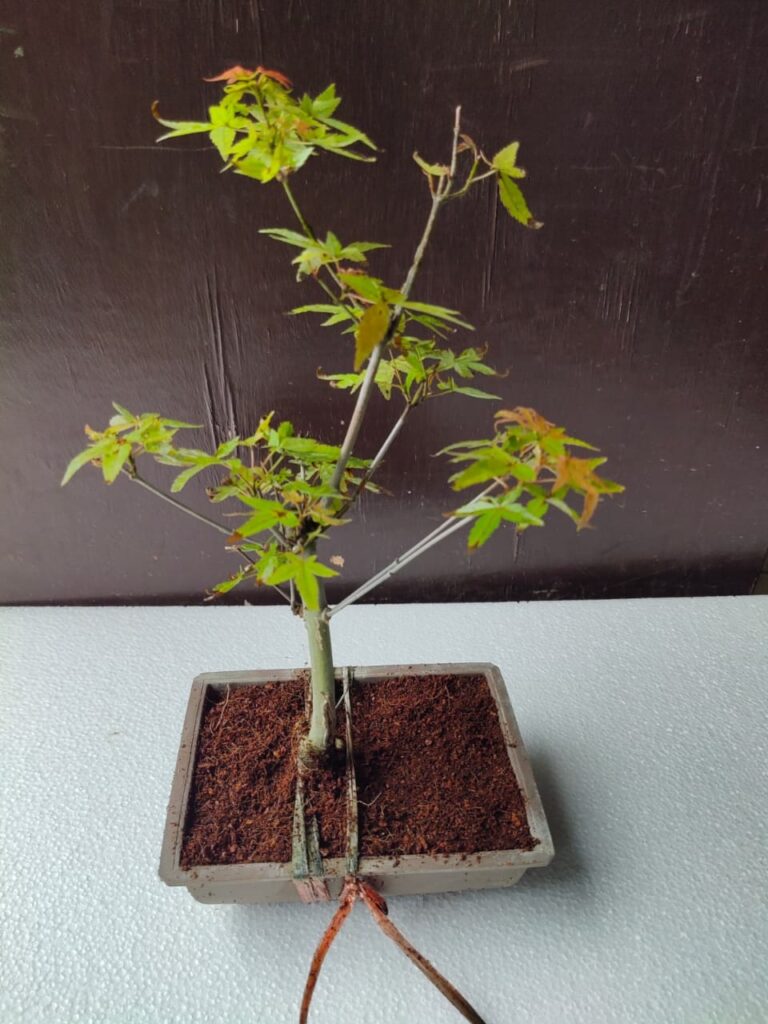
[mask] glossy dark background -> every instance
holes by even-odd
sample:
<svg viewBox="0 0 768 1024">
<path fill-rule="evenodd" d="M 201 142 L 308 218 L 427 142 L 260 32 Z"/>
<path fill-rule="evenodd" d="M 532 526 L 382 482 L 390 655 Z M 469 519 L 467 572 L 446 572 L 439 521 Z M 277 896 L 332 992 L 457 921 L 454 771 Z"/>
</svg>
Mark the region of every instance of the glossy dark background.
<svg viewBox="0 0 768 1024">
<path fill-rule="evenodd" d="M 106 489 L 88 468 L 64 491 L 57 487 L 65 462 L 83 444 L 82 423 L 105 424 L 111 401 L 205 423 L 201 444 L 250 428 L 270 408 L 329 441 L 341 439 L 350 401 L 314 378 L 316 368 L 346 369 L 350 343 L 282 311 L 314 297 L 311 284 L 296 285 L 281 247 L 257 235 L 259 226 L 292 225 L 279 190 L 218 173 L 218 159 L 195 139 L 155 147 L 149 104 L 158 97 L 167 116 L 196 117 L 216 91 L 199 80 L 236 62 L 279 68 L 309 91 L 335 81 L 344 100 L 341 114 L 370 132 L 384 150 L 376 166 L 313 160 L 294 186 L 316 226 L 394 245 L 373 267 L 391 281 L 402 277 L 427 210 L 423 180 L 409 157 L 416 147 L 432 160 L 445 158 L 454 104 L 463 103 L 466 129 L 490 151 L 519 137 L 531 205 L 546 228 L 528 234 L 498 211 L 491 189 L 445 211 L 417 289 L 417 296 L 463 309 L 508 375 L 499 385 L 506 405 L 531 404 L 575 434 L 600 442 L 627 494 L 600 508 L 594 529 L 577 536 L 565 519 L 517 540 L 510 530 L 470 560 L 458 539 L 437 549 L 376 594 L 379 599 L 480 599 L 736 593 L 751 589 L 767 547 L 766 171 L 768 167 L 768 13 L 763 3 L 731 0 L 418 2 L 87 0 L 65 5 L 10 0 L 0 28 L 0 170 L 2 573 L 3 602 L 192 601 L 237 564 L 212 533 L 123 481 Z M 440 400 L 415 415 L 381 478 L 396 496 L 367 501 L 358 522 L 338 533 L 332 549 L 346 558 L 344 587 L 360 581 L 434 526 L 450 501 L 444 464 L 429 454 L 453 440 L 487 432 L 491 406 L 459 398 Z M 364 441 L 371 452 L 397 410 L 378 401 Z"/>
</svg>

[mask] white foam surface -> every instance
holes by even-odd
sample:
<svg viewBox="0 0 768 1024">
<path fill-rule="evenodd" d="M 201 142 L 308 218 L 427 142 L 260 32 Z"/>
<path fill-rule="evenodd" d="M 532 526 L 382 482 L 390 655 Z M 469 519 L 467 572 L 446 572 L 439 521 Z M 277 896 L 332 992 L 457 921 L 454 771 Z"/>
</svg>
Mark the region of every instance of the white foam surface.
<svg viewBox="0 0 768 1024">
<path fill-rule="evenodd" d="M 334 620 L 336 664 L 493 660 L 504 673 L 552 828 L 557 858 L 510 890 L 392 900 L 391 917 L 404 932 L 467 996 L 489 1023 L 584 1024 L 743 1024 L 768 1021 L 768 920 L 766 886 L 768 600 L 764 596 L 675 600 L 353 607 Z M 312 949 L 331 916 L 328 906 L 204 906 L 158 881 L 157 865 L 169 787 L 190 681 L 202 671 L 303 666 L 306 662 L 301 625 L 282 608 L 152 608 L 0 609 L 0 923 L 2 931 L 0 1022 L 20 1024 L 294 1024 Z M 314 1000 L 312 1024 L 451 1024 L 461 1019 L 358 907 L 328 956 Z"/>
</svg>

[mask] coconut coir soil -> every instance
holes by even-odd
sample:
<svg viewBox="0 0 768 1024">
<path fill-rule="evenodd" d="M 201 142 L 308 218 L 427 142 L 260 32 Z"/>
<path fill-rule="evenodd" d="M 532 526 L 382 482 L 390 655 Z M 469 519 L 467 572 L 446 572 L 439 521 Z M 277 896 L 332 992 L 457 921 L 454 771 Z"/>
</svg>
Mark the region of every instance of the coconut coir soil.
<svg viewBox="0 0 768 1024">
<path fill-rule="evenodd" d="M 464 853 L 503 849 L 531 849 L 535 844 L 528 828 L 524 801 L 513 775 L 501 733 L 495 704 L 484 678 L 445 676 L 406 678 L 353 685 L 353 735 L 359 803 L 361 856 Z M 235 688 L 209 697 L 203 719 L 181 861 L 184 868 L 200 865 L 290 861 L 297 745 L 305 728 L 305 685 L 304 681 Z M 306 810 L 317 816 L 323 857 L 342 857 L 345 853 L 345 805 L 344 753 L 313 775 Z"/>
</svg>

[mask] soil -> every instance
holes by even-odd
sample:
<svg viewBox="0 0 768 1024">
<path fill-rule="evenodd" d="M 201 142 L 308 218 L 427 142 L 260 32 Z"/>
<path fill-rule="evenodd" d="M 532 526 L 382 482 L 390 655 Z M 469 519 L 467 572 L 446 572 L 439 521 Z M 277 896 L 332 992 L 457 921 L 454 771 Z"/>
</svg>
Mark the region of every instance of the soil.
<svg viewBox="0 0 768 1024">
<path fill-rule="evenodd" d="M 435 676 L 360 683 L 352 688 L 353 740 L 358 790 L 361 855 L 397 857 L 409 854 L 464 854 L 503 849 L 532 849 L 536 843 L 529 832 L 524 800 L 512 772 L 492 695 L 484 677 Z M 297 745 L 305 728 L 305 680 L 209 692 L 203 716 L 181 859 L 183 869 L 201 865 L 290 861 Z M 345 856 L 345 800 L 344 755 L 342 751 L 313 776 L 306 799 L 307 811 L 317 816 L 323 857 Z"/>
</svg>

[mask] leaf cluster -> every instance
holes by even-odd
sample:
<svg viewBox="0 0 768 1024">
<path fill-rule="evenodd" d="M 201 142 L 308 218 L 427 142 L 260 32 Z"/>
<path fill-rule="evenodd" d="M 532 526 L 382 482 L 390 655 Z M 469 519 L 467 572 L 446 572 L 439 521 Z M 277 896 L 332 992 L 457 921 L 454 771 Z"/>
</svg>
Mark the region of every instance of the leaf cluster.
<svg viewBox="0 0 768 1024">
<path fill-rule="evenodd" d="M 307 607 L 316 607 L 317 589 L 315 577 L 337 574 L 313 555 L 314 545 L 329 528 L 347 522 L 334 515 L 334 507 L 341 507 L 347 494 L 361 489 L 378 490 L 364 475 L 370 460 L 350 457 L 338 490 L 329 485 L 341 449 L 297 434 L 289 420 L 274 424 L 272 413 L 262 419 L 253 435 L 228 439 L 211 452 L 176 444 L 177 430 L 196 426 L 149 413 L 136 415 L 115 403 L 116 414 L 103 432 L 85 428 L 90 444 L 70 461 L 61 483 L 65 484 L 89 461 L 100 467 L 107 483 L 113 482 L 122 471 L 135 476 L 137 458 L 150 453 L 158 463 L 180 469 L 170 485 L 171 493 L 179 493 L 192 479 L 205 470 L 219 470 L 219 481 L 206 492 L 213 503 L 233 501 L 237 510 L 229 513 L 237 518 L 228 541 L 242 551 L 255 552 L 257 557 L 233 577 L 213 590 L 223 594 L 247 577 L 270 586 L 293 579 Z M 266 547 L 260 536 L 270 534 Z"/>
<path fill-rule="evenodd" d="M 478 376 L 498 376 L 497 371 L 484 362 L 486 352 L 485 348 L 469 347 L 457 352 L 450 348 L 439 346 L 435 340 L 423 340 L 410 336 L 397 336 L 387 357 L 381 359 L 373 379 L 384 399 L 390 400 L 393 393 L 399 393 L 408 405 L 416 405 L 429 399 L 450 394 L 459 394 L 478 399 L 497 400 L 498 396 L 465 383 Z M 362 385 L 365 375 L 364 370 L 352 373 L 318 374 L 320 378 L 329 381 L 332 387 L 356 393 Z"/>
<path fill-rule="evenodd" d="M 602 457 L 584 458 L 573 454 L 573 448 L 596 450 L 592 445 L 573 437 L 531 408 L 518 407 L 512 410 L 502 410 L 495 415 L 496 434 L 492 439 L 460 442 L 442 450 L 452 463 L 461 467 L 449 478 L 453 489 L 459 491 L 484 484 L 488 485 L 484 493 L 453 512 L 453 516 L 470 516 L 475 520 L 469 536 L 469 548 L 481 547 L 504 522 L 511 522 L 521 531 L 533 526 L 543 526 L 546 514 L 552 507 L 565 514 L 581 529 L 589 524 L 601 496 L 623 492 L 623 486 L 598 475 L 596 470 L 608 460 Z M 580 508 L 574 508 L 568 501 L 574 497 L 580 498 Z"/>
<path fill-rule="evenodd" d="M 290 262 L 297 267 L 297 281 L 307 276 L 316 276 L 322 267 L 331 267 L 337 270 L 345 263 L 366 263 L 366 252 L 389 247 L 382 243 L 356 242 L 344 246 L 333 232 L 328 231 L 324 241 L 310 235 L 283 228 L 260 229 L 259 233 L 300 249 L 299 254 Z"/>
<path fill-rule="evenodd" d="M 472 164 L 463 186 L 452 194 L 452 198 L 463 195 L 476 183 L 490 177 L 495 179 L 500 201 L 511 217 L 527 228 L 535 230 L 539 229 L 544 225 L 534 217 L 529 208 L 518 181 L 526 177 L 526 171 L 517 164 L 520 142 L 514 141 L 505 146 L 490 159 L 485 154 L 469 136 L 462 135 L 461 150 L 471 154 Z"/>
<path fill-rule="evenodd" d="M 374 143 L 361 131 L 333 116 L 340 102 L 333 84 L 313 98 L 306 94 L 300 100 L 293 97 L 289 80 L 278 73 L 261 68 L 253 70 L 235 67 L 208 81 L 225 81 L 220 102 L 208 107 L 208 121 L 173 121 L 160 116 L 156 102 L 152 109 L 155 120 L 169 129 L 158 141 L 197 134 L 207 134 L 227 168 L 263 183 L 279 178 L 283 179 L 300 169 L 314 153 L 323 151 L 351 159 L 367 161 L 373 160 Z"/>
<path fill-rule="evenodd" d="M 252 581 L 273 587 L 289 581 L 295 585 L 305 607 L 311 610 L 317 610 L 319 606 L 319 590 L 318 579 L 334 577 L 339 573 L 320 561 L 314 554 L 293 552 L 282 550 L 277 542 L 273 541 L 265 544 L 254 542 L 242 545 L 241 550 L 255 553 L 257 557 L 249 564 L 241 568 L 227 579 L 212 587 L 211 598 L 226 594 L 244 581 Z"/>
<path fill-rule="evenodd" d="M 362 382 L 361 369 L 376 346 L 391 337 L 393 354 L 391 359 L 382 359 L 376 381 L 387 399 L 395 385 L 411 401 L 413 384 L 428 382 L 417 400 L 430 396 L 433 383 L 437 392 L 462 389 L 449 386 L 440 376 L 450 370 L 467 379 L 477 374 L 492 375 L 496 372 L 482 362 L 484 351 L 476 348 L 466 349 L 458 355 L 451 349 L 438 346 L 434 336 L 443 339 L 459 328 L 474 330 L 457 310 L 408 298 L 399 290 L 386 286 L 381 279 L 344 269 L 337 274 L 343 291 L 336 303 L 313 303 L 294 308 L 292 314 L 316 313 L 325 317 L 321 326 L 343 326 L 342 334 L 355 334 L 354 374 L 319 375 L 336 387 L 356 391 Z M 422 338 L 410 333 L 416 326 L 432 337 Z M 403 375 L 408 381 L 408 388 L 399 387 L 399 380 Z M 496 397 L 476 392 L 473 397 Z"/>
<path fill-rule="evenodd" d="M 156 413 L 146 413 L 136 417 L 122 406 L 112 403 L 116 413 L 110 420 L 109 425 L 102 431 L 97 431 L 86 425 L 84 429 L 89 441 L 88 446 L 72 458 L 66 468 L 61 484 L 65 485 L 79 469 L 90 463 L 100 468 L 105 482 L 112 485 L 136 453 L 147 452 L 159 457 L 168 456 L 173 450 L 175 434 L 181 428 L 195 428 L 200 426 L 162 417 Z"/>
</svg>

